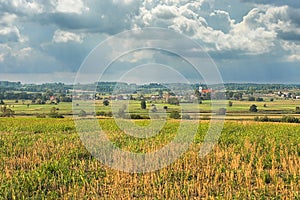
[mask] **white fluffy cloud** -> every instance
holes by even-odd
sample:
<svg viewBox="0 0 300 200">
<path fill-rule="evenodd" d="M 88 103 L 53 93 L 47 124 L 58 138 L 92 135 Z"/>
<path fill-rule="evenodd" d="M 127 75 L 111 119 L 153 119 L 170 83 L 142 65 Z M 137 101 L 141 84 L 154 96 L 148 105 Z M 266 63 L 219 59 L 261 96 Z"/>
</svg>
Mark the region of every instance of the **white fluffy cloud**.
<svg viewBox="0 0 300 200">
<path fill-rule="evenodd" d="M 193 2 L 191 1 L 161 1 L 154 3 L 146 0 L 140 10 L 140 15 L 136 17 L 136 25 L 140 27 L 151 26 L 162 26 L 174 29 L 191 37 L 199 40 L 205 45 L 207 50 L 212 51 L 240 51 L 241 54 L 248 55 L 255 55 L 268 53 L 272 51 L 280 45 L 277 41 L 281 38 L 277 35 L 291 32 L 300 35 L 300 31 L 292 21 L 289 12 L 290 7 L 286 6 L 275 7 L 268 5 L 261 5 L 251 10 L 243 17 L 242 21 L 238 22 L 231 18 L 230 13 L 223 10 L 215 10 L 206 5 L 206 1 Z"/>
<path fill-rule="evenodd" d="M 72 13 L 81 14 L 85 11 L 86 11 L 90 10 L 84 4 L 82 0 L 59 0 L 54 3 L 53 1 L 53 3 L 56 8 L 56 9 L 58 12 L 67 13 Z"/>
<path fill-rule="evenodd" d="M 74 33 L 60 30 L 56 30 L 53 37 L 53 42 L 58 43 L 66 43 L 71 41 L 79 43 L 82 43 L 83 41 L 82 36 L 80 35 L 78 35 Z"/>
<path fill-rule="evenodd" d="M 25 37 L 21 36 L 19 28 L 15 25 L 15 21 L 17 20 L 17 16 L 14 14 L 5 13 L 1 16 L 0 17 L 0 43 L 13 42 L 23 42 L 27 39 Z"/>
<path fill-rule="evenodd" d="M 109 1 L 85 0 L 0 0 L 0 72 L 28 71 L 39 72 L 53 70 L 76 71 L 84 58 L 93 48 L 107 37 L 128 29 L 147 27 L 155 27 L 168 28 L 184 34 L 194 39 L 201 44 L 211 55 L 215 55 L 214 59 L 222 64 L 222 60 L 235 59 L 237 63 L 242 58 L 254 59 L 260 56 L 269 56 L 274 58 L 275 62 L 281 60 L 299 64 L 300 60 L 300 14 L 299 10 L 300 4 L 293 0 L 281 1 L 275 0 L 271 5 L 271 1 L 243 0 L 222 1 L 206 0 L 116 0 Z M 248 65 L 244 63 L 240 65 Z"/>
</svg>

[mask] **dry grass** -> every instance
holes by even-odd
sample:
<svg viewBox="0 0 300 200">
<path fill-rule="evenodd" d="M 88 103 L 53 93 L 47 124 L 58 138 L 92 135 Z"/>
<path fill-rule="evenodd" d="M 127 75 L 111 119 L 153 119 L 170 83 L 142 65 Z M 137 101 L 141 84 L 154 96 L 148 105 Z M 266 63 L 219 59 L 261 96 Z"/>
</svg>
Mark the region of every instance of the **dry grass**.
<svg viewBox="0 0 300 200">
<path fill-rule="evenodd" d="M 75 131 L 73 121 L 68 119 L 60 120 L 47 119 L 41 120 L 29 119 L 1 119 L 0 126 L 0 178 L 0 199 L 129 199 L 244 199 L 300 199 L 300 126 L 284 124 L 238 122 L 227 122 L 219 142 L 211 153 L 202 159 L 197 156 L 209 122 L 202 122 L 194 142 L 186 154 L 170 166 L 152 173 L 138 174 L 130 174 L 110 169 L 91 157 L 80 141 Z M 114 133 L 110 136 L 118 142 L 124 142 L 124 148 L 131 149 L 136 149 L 135 145 L 140 143 L 129 143 L 126 137 L 117 137 L 115 124 L 111 121 L 101 121 L 108 132 Z M 156 138 L 161 143 L 167 143 L 170 139 L 169 135 L 174 133 L 166 131 Z M 32 131 L 43 125 L 50 131 L 33 133 Z M 151 144 L 141 147 L 143 151 L 149 151 Z M 170 126 L 176 127 L 176 121 L 171 121 Z M 11 122 L 14 120 L 14 128 L 9 129 Z"/>
</svg>

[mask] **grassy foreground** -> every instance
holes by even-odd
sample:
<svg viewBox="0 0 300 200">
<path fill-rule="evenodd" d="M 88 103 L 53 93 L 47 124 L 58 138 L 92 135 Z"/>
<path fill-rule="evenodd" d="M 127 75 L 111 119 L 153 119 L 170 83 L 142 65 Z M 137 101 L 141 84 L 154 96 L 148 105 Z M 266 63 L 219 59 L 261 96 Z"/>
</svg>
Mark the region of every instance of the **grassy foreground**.
<svg viewBox="0 0 300 200">
<path fill-rule="evenodd" d="M 98 199 L 102 198 L 111 199 L 209 199 L 217 198 L 222 199 L 230 199 L 234 198 L 245 199 L 255 198 L 260 199 L 300 199 L 300 126 L 292 124 L 260 123 L 254 122 L 226 122 L 220 141 L 209 155 L 201 159 L 197 155 L 209 124 L 202 121 L 195 139 L 188 152 L 173 164 L 156 172 L 143 174 L 130 174 L 116 171 L 104 166 L 90 155 L 81 142 L 77 133 L 72 119 L 40 119 L 18 118 L 16 119 L 0 119 L 0 199 Z M 122 134 L 112 119 L 100 120 L 100 123 L 115 144 L 125 149 L 134 151 L 138 149 L 146 152 L 155 144 L 159 146 L 166 144 L 175 136 L 179 121 L 169 121 L 160 134 L 146 142 L 138 139 L 134 140 Z"/>
</svg>

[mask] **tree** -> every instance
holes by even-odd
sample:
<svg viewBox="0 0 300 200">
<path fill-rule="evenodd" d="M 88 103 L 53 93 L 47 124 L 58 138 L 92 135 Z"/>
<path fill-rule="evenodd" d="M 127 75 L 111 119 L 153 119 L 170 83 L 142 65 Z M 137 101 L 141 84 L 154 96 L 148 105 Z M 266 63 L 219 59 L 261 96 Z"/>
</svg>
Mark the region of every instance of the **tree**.
<svg viewBox="0 0 300 200">
<path fill-rule="evenodd" d="M 54 93 L 51 91 L 53 90 L 47 90 L 45 94 L 46 100 L 49 100 L 52 95 L 53 97 Z"/>
<path fill-rule="evenodd" d="M 164 91 L 160 90 L 158 92 L 159 97 L 162 98 L 163 96 L 163 92 Z"/>
<path fill-rule="evenodd" d="M 141 102 L 141 109 L 146 109 L 146 102 L 147 101 L 143 100 Z"/>
<path fill-rule="evenodd" d="M 242 100 L 243 94 L 239 92 L 238 93 L 234 93 L 233 98 L 236 100 Z"/>
<path fill-rule="evenodd" d="M 257 106 L 253 104 L 252 106 L 251 104 L 249 111 L 252 112 L 257 112 L 258 111 Z"/>
<path fill-rule="evenodd" d="M 103 102 L 104 107 L 105 106 L 109 106 L 110 103 L 109 100 L 105 99 Z"/>
<path fill-rule="evenodd" d="M 196 89 L 195 91 L 195 95 L 199 100 L 201 98 L 201 94 L 199 90 Z"/>
</svg>

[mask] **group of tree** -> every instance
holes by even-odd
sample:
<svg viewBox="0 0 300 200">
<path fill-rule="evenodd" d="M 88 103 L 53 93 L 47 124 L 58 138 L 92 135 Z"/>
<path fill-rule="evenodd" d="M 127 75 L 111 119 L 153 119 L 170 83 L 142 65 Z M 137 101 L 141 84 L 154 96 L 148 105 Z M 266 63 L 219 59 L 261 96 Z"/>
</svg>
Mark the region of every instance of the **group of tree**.
<svg viewBox="0 0 300 200">
<path fill-rule="evenodd" d="M 12 109 L 5 107 L 7 106 L 2 106 L 1 109 L 0 117 L 13 117 L 15 113 L 14 112 Z"/>
<path fill-rule="evenodd" d="M 299 118 L 297 118 L 293 116 L 284 116 L 281 118 L 271 118 L 267 116 L 263 116 L 263 117 L 256 116 L 254 119 L 254 121 L 265 122 L 276 122 L 291 123 L 300 123 L 300 122 Z"/>
</svg>

